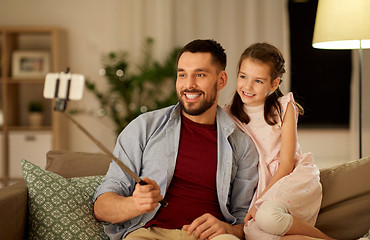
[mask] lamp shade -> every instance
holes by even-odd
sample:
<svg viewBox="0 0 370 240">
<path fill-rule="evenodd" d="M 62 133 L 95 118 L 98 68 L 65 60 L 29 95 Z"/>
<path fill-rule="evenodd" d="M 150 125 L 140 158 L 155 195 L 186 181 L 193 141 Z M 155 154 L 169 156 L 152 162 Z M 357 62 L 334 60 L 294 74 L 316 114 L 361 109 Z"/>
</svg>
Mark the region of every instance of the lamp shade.
<svg viewBox="0 0 370 240">
<path fill-rule="evenodd" d="M 332 49 L 349 49 L 370 48 L 370 0 L 319 0 L 315 24 L 313 39 L 313 48 Z"/>
</svg>

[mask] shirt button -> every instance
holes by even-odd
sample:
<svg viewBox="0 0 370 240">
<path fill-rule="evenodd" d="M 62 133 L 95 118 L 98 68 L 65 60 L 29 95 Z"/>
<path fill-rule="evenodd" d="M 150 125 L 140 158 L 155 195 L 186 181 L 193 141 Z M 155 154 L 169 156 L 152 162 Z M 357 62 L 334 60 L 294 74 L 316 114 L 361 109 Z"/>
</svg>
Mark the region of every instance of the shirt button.
<svg viewBox="0 0 370 240">
<path fill-rule="evenodd" d="M 146 225 L 142 222 L 139 224 L 142 226 Z"/>
</svg>

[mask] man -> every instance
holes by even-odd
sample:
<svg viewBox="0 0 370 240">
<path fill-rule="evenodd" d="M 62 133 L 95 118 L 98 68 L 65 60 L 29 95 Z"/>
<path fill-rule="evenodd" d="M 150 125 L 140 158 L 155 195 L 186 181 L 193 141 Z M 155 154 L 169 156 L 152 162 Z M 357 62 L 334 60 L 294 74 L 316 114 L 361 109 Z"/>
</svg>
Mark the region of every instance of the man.
<svg viewBox="0 0 370 240">
<path fill-rule="evenodd" d="M 226 63 L 226 55 L 222 46 L 213 40 L 194 40 L 186 45 L 178 54 L 176 89 L 179 101 L 177 105 L 143 114 L 129 124 L 122 132 L 118 138 L 114 154 L 145 181 L 147 185 L 139 185 L 119 168 L 115 162 L 112 163 L 101 185 L 96 191 L 94 207 L 95 215 L 99 220 L 114 223 L 105 227 L 106 233 L 113 239 L 195 239 L 210 239 L 222 234 L 231 234 L 243 239 L 243 220 L 248 209 L 258 180 L 257 164 L 259 156 L 251 139 L 237 129 L 234 123 L 217 104 L 219 92 L 227 84 Z M 168 207 L 161 207 L 159 203 L 164 197 Z"/>
</svg>

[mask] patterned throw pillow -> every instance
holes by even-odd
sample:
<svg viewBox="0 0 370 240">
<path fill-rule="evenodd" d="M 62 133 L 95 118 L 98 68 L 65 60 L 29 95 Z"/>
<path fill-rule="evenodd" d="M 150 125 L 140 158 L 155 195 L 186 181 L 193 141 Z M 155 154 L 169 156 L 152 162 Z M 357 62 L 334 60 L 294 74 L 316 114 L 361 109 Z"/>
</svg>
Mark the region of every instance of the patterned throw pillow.
<svg viewBox="0 0 370 240">
<path fill-rule="evenodd" d="M 28 235 L 29 239 L 100 239 L 109 239 L 103 230 L 103 224 L 96 220 L 93 214 L 93 204 L 91 200 L 97 186 L 101 183 L 103 176 L 78 177 L 67 179 L 54 173 L 44 170 L 28 161 L 22 160 L 22 169 L 24 177 L 28 187 Z"/>
</svg>

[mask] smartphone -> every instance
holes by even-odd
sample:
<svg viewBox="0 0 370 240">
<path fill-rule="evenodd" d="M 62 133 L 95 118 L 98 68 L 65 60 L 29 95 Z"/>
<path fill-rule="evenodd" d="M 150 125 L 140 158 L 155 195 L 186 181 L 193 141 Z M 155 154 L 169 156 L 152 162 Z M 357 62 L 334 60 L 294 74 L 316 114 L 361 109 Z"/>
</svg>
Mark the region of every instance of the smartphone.
<svg viewBox="0 0 370 240">
<path fill-rule="evenodd" d="M 45 78 L 43 96 L 48 99 L 52 99 L 73 100 L 82 100 L 85 83 L 85 77 L 80 74 L 75 74 L 60 72 L 62 73 L 48 73 Z"/>
</svg>

